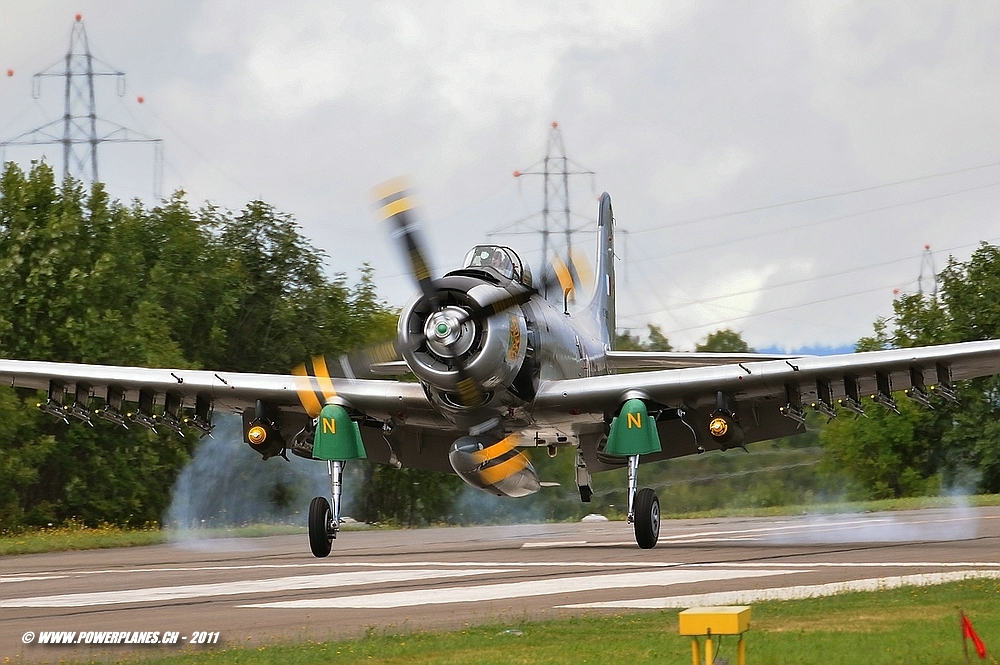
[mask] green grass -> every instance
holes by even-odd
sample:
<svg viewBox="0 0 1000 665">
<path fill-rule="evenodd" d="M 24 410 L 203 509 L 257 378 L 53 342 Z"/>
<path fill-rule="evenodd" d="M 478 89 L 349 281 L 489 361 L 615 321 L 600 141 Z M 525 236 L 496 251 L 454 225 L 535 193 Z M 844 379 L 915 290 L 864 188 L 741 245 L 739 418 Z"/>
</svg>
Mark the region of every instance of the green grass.
<svg viewBox="0 0 1000 665">
<path fill-rule="evenodd" d="M 0 533 L 0 555 L 26 554 L 73 550 L 100 549 L 152 545 L 170 542 L 177 535 L 169 530 L 162 530 L 158 527 L 128 528 L 107 524 L 91 528 L 76 522 L 58 527 L 27 529 L 17 533 Z M 282 525 L 251 525 L 242 527 L 201 529 L 191 532 L 201 538 L 224 538 L 253 537 L 305 533 L 305 527 Z"/>
<path fill-rule="evenodd" d="M 663 517 L 673 519 L 727 517 L 757 517 L 780 516 L 803 514 L 830 514 L 911 510 L 933 508 L 950 508 L 959 505 L 976 507 L 987 506 L 1000 506 L 1000 494 L 987 494 L 966 496 L 960 498 L 950 497 L 913 497 L 850 502 L 840 502 L 819 504 L 791 505 L 753 508 L 726 508 L 670 514 L 665 512 Z M 661 509 L 666 509 L 665 505 L 661 501 Z"/>
<path fill-rule="evenodd" d="M 227 646 L 154 658 L 147 651 L 140 660 L 148 665 L 293 665 L 375 663 L 403 665 L 475 663 L 484 665 L 517 663 L 578 665 L 582 663 L 691 663 L 689 638 L 678 635 L 677 610 L 606 616 L 589 616 L 541 622 L 527 621 L 489 625 L 448 632 L 381 633 L 371 628 L 368 636 L 353 640 L 270 645 L 255 648 Z M 746 635 L 749 664 L 920 664 L 964 662 L 957 610 L 964 609 L 991 654 L 1000 652 L 1000 580 L 974 580 L 936 586 L 867 593 L 853 593 L 819 599 L 760 603 L 753 606 L 750 632 Z M 719 655 L 735 663 L 735 638 L 726 637 Z M 973 662 L 998 663 L 995 657 L 981 662 L 972 652 Z"/>
<path fill-rule="evenodd" d="M 125 547 L 160 544 L 172 540 L 172 532 L 155 527 L 141 528 L 124 528 L 112 525 L 93 527 L 72 523 L 61 527 L 29 529 L 16 533 L 0 533 L 0 556 L 59 551 Z M 664 518 L 674 519 L 689 518 L 746 517 L 763 517 L 805 514 L 824 514 L 891 511 L 956 506 L 956 499 L 948 497 L 914 497 L 872 501 L 766 507 L 762 508 L 733 508 L 675 514 L 664 513 Z M 222 538 L 253 537 L 305 533 L 305 527 L 269 524 L 225 528 L 208 528 L 195 531 L 199 538 Z M 988 495 L 975 495 L 962 498 L 963 505 L 976 506 L 1000 506 L 1000 494 Z M 608 515 L 613 519 L 624 519 L 624 515 Z M 368 527 L 346 526 L 345 530 Z M 666 504 L 661 503 L 661 508 L 666 508 Z"/>
</svg>

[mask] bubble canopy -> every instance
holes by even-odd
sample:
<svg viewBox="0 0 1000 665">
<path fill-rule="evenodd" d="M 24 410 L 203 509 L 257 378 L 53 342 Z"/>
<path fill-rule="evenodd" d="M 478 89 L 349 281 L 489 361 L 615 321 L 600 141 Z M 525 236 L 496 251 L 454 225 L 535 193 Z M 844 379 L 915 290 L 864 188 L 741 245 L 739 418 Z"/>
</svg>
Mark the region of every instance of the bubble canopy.
<svg viewBox="0 0 1000 665">
<path fill-rule="evenodd" d="M 522 262 L 516 253 L 508 247 L 495 245 L 478 245 L 468 252 L 463 263 L 463 268 L 491 268 L 505 278 L 520 282 L 530 288 L 532 284 L 531 271 L 527 264 Z"/>
</svg>

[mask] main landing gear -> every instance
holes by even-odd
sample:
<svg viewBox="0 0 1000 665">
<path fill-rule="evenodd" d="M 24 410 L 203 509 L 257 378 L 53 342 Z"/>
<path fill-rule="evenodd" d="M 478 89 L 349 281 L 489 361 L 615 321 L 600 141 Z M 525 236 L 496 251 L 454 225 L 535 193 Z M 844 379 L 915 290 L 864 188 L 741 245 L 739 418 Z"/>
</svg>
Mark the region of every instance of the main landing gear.
<svg viewBox="0 0 1000 665">
<path fill-rule="evenodd" d="M 659 534 L 660 518 L 659 502 L 655 491 L 649 488 L 644 488 L 637 491 L 637 476 L 639 461 L 639 455 L 630 455 L 628 459 L 628 522 L 633 524 L 636 541 L 641 549 L 652 549 L 657 543 Z"/>
<path fill-rule="evenodd" d="M 310 548 L 314 556 L 318 558 L 324 558 L 330 554 L 333 541 L 337 536 L 340 529 L 342 482 L 344 461 L 328 461 L 328 466 L 331 482 L 331 493 L 333 501 L 332 511 L 330 504 L 325 497 L 315 497 L 310 504 L 308 524 Z"/>
</svg>

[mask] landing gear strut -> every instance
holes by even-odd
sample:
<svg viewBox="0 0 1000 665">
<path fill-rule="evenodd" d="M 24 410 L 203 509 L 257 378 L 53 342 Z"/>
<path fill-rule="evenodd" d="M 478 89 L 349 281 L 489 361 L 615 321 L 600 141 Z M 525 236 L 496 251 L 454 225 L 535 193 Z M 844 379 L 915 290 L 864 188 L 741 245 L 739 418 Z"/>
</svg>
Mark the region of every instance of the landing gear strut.
<svg viewBox="0 0 1000 665">
<path fill-rule="evenodd" d="M 659 502 L 654 490 L 646 488 L 637 491 L 637 476 L 639 461 L 639 455 L 630 455 L 628 459 L 628 522 L 633 524 L 636 541 L 641 549 L 652 549 L 658 541 L 660 518 Z"/>
<path fill-rule="evenodd" d="M 331 482 L 331 493 L 333 501 L 332 511 L 330 504 L 325 497 L 315 497 L 310 504 L 309 517 L 308 521 L 310 548 L 315 557 L 322 558 L 328 556 L 332 548 L 332 544 L 340 529 L 342 485 L 342 478 L 344 465 L 344 461 L 328 461 L 328 466 Z"/>
</svg>

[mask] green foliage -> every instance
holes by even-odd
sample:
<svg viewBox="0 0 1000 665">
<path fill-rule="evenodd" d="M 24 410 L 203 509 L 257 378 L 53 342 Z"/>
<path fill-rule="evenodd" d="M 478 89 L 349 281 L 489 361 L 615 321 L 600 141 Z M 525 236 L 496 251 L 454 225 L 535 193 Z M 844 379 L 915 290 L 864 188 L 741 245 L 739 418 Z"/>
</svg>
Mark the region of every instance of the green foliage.
<svg viewBox="0 0 1000 665">
<path fill-rule="evenodd" d="M 826 452 L 823 470 L 840 480 L 853 498 L 870 498 L 917 496 L 936 492 L 942 487 L 971 491 L 1000 492 L 1000 380 L 993 376 L 958 384 L 959 406 L 936 400 L 933 411 L 920 410 L 900 396 L 900 416 L 871 405 L 869 417 L 852 422 L 839 417 L 821 433 Z M 873 336 L 860 339 L 856 350 L 867 351 L 1000 338 L 1000 247 L 983 243 L 966 263 L 951 259 L 940 276 L 939 297 L 916 294 L 903 295 L 894 300 L 892 326 L 886 318 L 875 321 Z"/>
<path fill-rule="evenodd" d="M 390 466 L 366 463 L 365 470 L 366 476 L 361 484 L 362 492 L 360 511 L 357 516 L 360 520 L 412 526 L 419 526 L 450 521 L 452 508 L 464 484 L 458 476 L 439 472 L 408 468 L 397 469 Z"/>
<path fill-rule="evenodd" d="M 652 324 L 647 324 L 648 332 L 648 340 L 644 343 L 638 335 L 632 335 L 630 330 L 627 329 L 620 333 L 616 333 L 613 347 L 615 350 L 630 351 L 653 351 L 668 352 L 673 350 L 673 348 L 659 326 Z"/>
<path fill-rule="evenodd" d="M 718 352 L 741 353 L 752 353 L 753 351 L 743 339 L 740 333 L 727 328 L 708 334 L 705 341 L 696 345 L 696 352 Z"/>
<path fill-rule="evenodd" d="M 825 454 L 820 470 L 840 480 L 849 500 L 855 500 L 934 495 L 940 491 L 938 448 L 933 443 L 941 439 L 941 423 L 935 412 L 923 409 L 908 401 L 900 401 L 898 415 L 871 403 L 867 418 L 839 417 L 826 426 L 821 436 L 825 446 Z"/>
<path fill-rule="evenodd" d="M 324 256 L 301 236 L 294 219 L 257 200 L 236 214 L 209 206 L 193 212 L 181 191 L 152 209 L 110 201 L 100 183 L 87 192 L 71 179 L 58 188 L 49 166 L 37 164 L 26 174 L 11 162 L 0 177 L 0 358 L 283 373 L 312 354 L 340 352 L 391 334 L 396 314 L 376 297 L 370 268 L 363 268 L 360 281 L 352 287 L 342 274 L 329 279 L 323 271 Z M 167 504 L 174 479 L 189 457 L 196 438 L 153 433 L 138 426 L 125 431 L 98 420 L 94 428 L 58 423 L 33 408 L 40 396 L 0 387 L 0 529 L 78 520 L 86 524 L 140 525 L 158 522 Z"/>
</svg>

